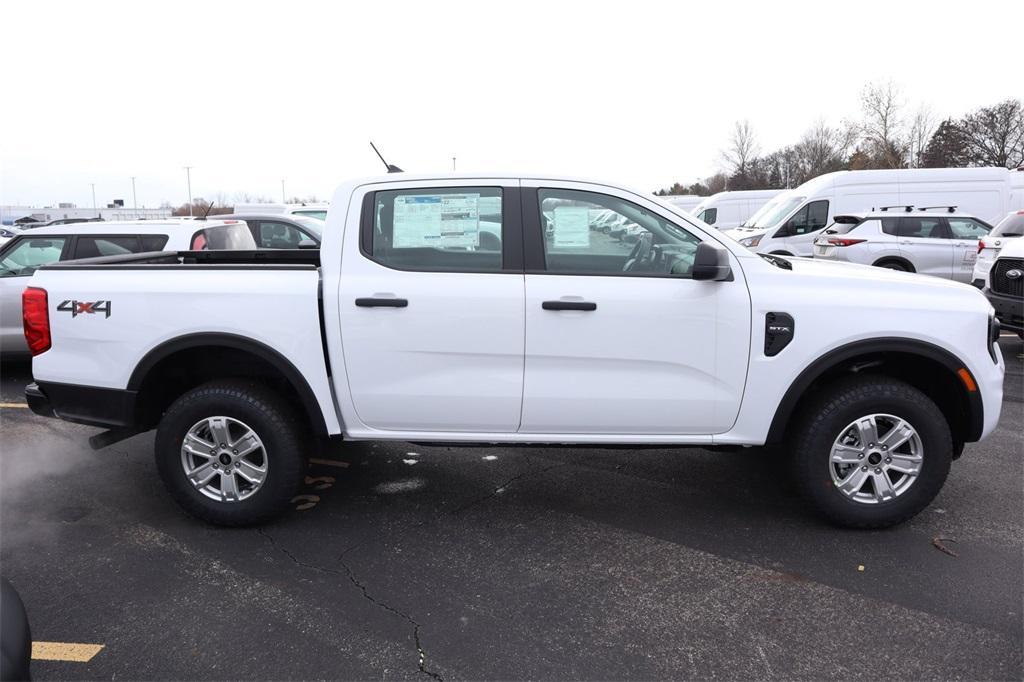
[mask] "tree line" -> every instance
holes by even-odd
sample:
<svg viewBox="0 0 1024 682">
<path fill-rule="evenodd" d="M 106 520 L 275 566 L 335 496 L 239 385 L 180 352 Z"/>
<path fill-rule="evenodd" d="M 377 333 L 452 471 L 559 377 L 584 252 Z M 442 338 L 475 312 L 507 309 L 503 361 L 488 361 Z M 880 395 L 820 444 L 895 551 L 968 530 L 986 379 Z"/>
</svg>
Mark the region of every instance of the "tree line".
<svg viewBox="0 0 1024 682">
<path fill-rule="evenodd" d="M 723 171 L 690 185 L 678 183 L 657 191 L 655 195 L 696 194 L 705 196 L 726 190 L 767 189 L 795 187 L 821 174 L 841 170 L 991 166 L 1015 168 L 1024 166 L 1024 108 L 1020 99 L 1008 99 L 990 106 L 983 106 L 962 116 L 939 121 L 926 104 L 911 111 L 899 89 L 891 82 L 868 84 L 861 93 L 860 119 L 830 126 L 823 120 L 816 121 L 795 143 L 762 155 L 753 126 L 746 120 L 736 122 L 721 156 Z"/>
</svg>

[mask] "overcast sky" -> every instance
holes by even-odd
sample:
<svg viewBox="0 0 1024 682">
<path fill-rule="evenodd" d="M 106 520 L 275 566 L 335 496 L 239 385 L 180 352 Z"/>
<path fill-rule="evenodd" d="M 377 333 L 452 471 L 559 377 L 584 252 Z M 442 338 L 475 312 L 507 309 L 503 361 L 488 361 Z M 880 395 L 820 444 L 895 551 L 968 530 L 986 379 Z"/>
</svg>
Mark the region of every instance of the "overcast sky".
<svg viewBox="0 0 1024 682">
<path fill-rule="evenodd" d="M 792 142 L 818 117 L 832 123 L 858 114 L 860 90 L 868 82 L 889 79 L 901 86 L 911 106 L 925 101 L 942 117 L 1024 94 L 1019 38 L 1024 12 L 1022 0 L 955 2 L 621 2 L 350 2 L 250 1 L 50 2 L 32 1 L 0 3 L 0 78 L 0 204 L 52 204 L 64 200 L 91 207 L 90 182 L 101 206 L 118 197 L 132 205 L 130 176 L 137 176 L 138 203 L 147 206 L 186 201 L 185 166 L 191 165 L 193 195 L 209 198 L 245 191 L 280 199 L 282 178 L 288 194 L 326 197 L 345 178 L 379 173 L 382 167 L 367 144 L 373 138 L 389 161 L 411 171 L 448 170 L 455 155 L 459 169 L 561 172 L 613 180 L 652 191 L 676 181 L 689 183 L 715 171 L 733 120 L 750 119 L 764 151 Z"/>
</svg>

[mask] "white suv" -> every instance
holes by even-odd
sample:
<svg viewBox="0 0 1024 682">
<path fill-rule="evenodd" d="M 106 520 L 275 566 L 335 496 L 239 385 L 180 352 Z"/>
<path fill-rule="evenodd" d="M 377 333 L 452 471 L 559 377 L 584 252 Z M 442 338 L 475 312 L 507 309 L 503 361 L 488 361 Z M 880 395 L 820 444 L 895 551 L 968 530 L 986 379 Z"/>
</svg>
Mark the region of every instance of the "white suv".
<svg viewBox="0 0 1024 682">
<path fill-rule="evenodd" d="M 872 212 L 841 215 L 815 240 L 813 254 L 815 258 L 864 264 L 929 275 L 970 283 L 977 254 L 977 242 L 991 231 L 991 226 L 976 217 L 957 213 L 951 207 L 942 207 L 943 213 L 924 209 L 915 210 L 910 206 Z"/>
<path fill-rule="evenodd" d="M 44 226 L 20 232 L 0 247 L 0 354 L 17 354 L 29 352 L 22 330 L 22 294 L 30 277 L 37 268 L 54 262 L 155 251 L 214 250 L 251 250 L 257 247 L 246 224 L 239 220 L 180 221 L 172 220 L 149 221 L 109 221 Z"/>
<path fill-rule="evenodd" d="M 973 268 L 972 283 L 979 288 L 984 287 L 992 266 L 999 255 L 1002 248 L 1012 239 L 1024 236 L 1024 209 L 1010 213 L 1000 221 L 990 233 L 979 240 L 977 259 Z"/>
</svg>

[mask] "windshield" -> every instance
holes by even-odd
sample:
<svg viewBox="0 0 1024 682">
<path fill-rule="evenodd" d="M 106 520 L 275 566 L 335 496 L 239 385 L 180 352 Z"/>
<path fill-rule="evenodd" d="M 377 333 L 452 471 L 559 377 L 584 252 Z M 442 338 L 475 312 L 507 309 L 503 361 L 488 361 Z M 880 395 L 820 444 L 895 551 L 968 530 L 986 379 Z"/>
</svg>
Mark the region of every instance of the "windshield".
<svg viewBox="0 0 1024 682">
<path fill-rule="evenodd" d="M 328 209 L 310 209 L 308 210 L 297 210 L 293 212 L 293 215 L 310 217 L 318 219 L 322 221 L 326 220 Z"/>
<path fill-rule="evenodd" d="M 1001 221 L 997 225 L 989 235 L 993 237 L 1002 237 L 1007 238 L 1024 236 L 1024 212 L 1017 212 L 1006 217 Z"/>
<path fill-rule="evenodd" d="M 323 220 L 311 217 L 301 216 L 296 215 L 292 218 L 296 223 L 300 225 L 309 232 L 315 235 L 319 241 L 322 237 L 325 224 Z"/>
<path fill-rule="evenodd" d="M 742 226 L 748 228 L 769 228 L 777 225 L 794 209 L 804 201 L 807 197 L 784 194 L 774 198 L 747 220 Z"/>
</svg>

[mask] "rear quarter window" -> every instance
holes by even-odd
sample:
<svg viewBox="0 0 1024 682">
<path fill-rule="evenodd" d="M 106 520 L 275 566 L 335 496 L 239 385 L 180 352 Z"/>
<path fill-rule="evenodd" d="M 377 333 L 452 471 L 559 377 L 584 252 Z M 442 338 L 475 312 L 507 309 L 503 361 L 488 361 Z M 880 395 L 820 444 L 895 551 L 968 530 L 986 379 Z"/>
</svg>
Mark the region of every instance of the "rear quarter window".
<svg viewBox="0 0 1024 682">
<path fill-rule="evenodd" d="M 1024 214 L 1018 213 L 1003 219 L 992 231 L 990 235 L 994 237 L 1019 237 L 1024 236 Z"/>
<path fill-rule="evenodd" d="M 191 246 L 191 250 L 256 250 L 257 246 L 245 221 L 234 224 L 214 226 L 202 229 L 193 235 Z"/>
</svg>

